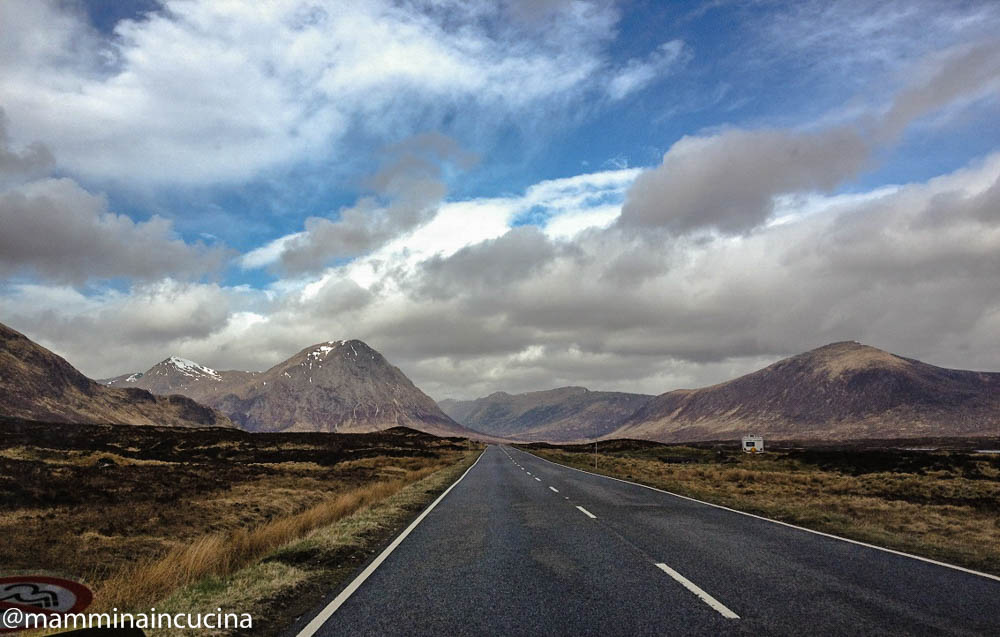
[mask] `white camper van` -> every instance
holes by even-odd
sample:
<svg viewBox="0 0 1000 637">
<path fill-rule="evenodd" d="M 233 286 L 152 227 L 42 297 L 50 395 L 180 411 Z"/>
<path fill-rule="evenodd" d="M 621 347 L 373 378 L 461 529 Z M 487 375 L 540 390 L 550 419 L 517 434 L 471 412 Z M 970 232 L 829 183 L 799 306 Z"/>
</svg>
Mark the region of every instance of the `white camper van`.
<svg viewBox="0 0 1000 637">
<path fill-rule="evenodd" d="M 742 439 L 742 448 L 744 452 L 751 453 L 759 453 L 764 451 L 764 440 L 762 436 L 749 434 L 751 435 L 744 435 Z"/>
</svg>

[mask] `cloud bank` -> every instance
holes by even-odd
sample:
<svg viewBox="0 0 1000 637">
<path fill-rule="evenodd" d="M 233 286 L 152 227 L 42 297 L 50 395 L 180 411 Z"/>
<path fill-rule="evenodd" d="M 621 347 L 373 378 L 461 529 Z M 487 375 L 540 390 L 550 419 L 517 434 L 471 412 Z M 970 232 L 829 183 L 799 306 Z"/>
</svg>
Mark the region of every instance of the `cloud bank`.
<svg viewBox="0 0 1000 637">
<path fill-rule="evenodd" d="M 141 370 L 173 353 L 219 368 L 264 369 L 309 344 L 335 338 L 363 338 L 386 355 L 434 397 L 465 397 L 570 384 L 649 393 L 713 383 L 829 341 L 855 339 L 941 365 L 998 370 L 1000 351 L 1000 154 L 952 154 L 933 175 L 865 182 L 886 157 L 915 138 L 959 146 L 971 138 L 948 139 L 970 111 L 996 111 L 1000 42 L 972 18 L 998 23 L 991 4 L 968 3 L 958 15 L 939 3 L 799 3 L 769 15 L 771 44 L 734 50 L 740 69 L 778 60 L 791 83 L 843 65 L 837 107 L 804 117 L 758 114 L 663 139 L 651 166 L 575 174 L 562 164 L 531 185 L 479 195 L 447 190 L 476 160 L 456 139 L 484 140 L 479 159 L 490 163 L 491 138 L 516 131 L 549 143 L 560 126 L 588 109 L 619 107 L 697 62 L 705 46 L 676 39 L 609 57 L 622 18 L 613 4 L 600 2 L 372 2 L 317 6 L 289 0 L 254 4 L 170 0 L 160 12 L 118 24 L 112 37 L 97 33 L 64 3 L 0 2 L 0 23 L 13 26 L 0 45 L 0 101 L 12 124 L 0 130 L 0 319 L 46 344 L 95 377 Z M 357 161 L 369 175 L 353 197 L 289 212 L 276 231 L 235 258 L 225 247 L 186 241 L 179 230 L 190 218 L 120 214 L 114 183 L 152 184 L 199 193 L 226 183 L 235 189 L 272 170 L 277 181 L 305 161 L 339 168 Z M 864 77 L 863 90 L 849 90 L 854 77 Z M 348 150 L 371 148 L 365 159 Z"/>
</svg>

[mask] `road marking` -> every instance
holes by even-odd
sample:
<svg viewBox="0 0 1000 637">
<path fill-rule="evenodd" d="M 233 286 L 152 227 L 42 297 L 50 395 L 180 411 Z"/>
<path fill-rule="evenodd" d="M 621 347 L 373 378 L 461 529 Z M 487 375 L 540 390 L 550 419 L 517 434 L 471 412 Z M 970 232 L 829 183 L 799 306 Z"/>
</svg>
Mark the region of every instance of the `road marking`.
<svg viewBox="0 0 1000 637">
<path fill-rule="evenodd" d="M 977 571 L 959 566 L 908 553 L 803 527 L 758 515 L 707 502 L 654 487 L 614 477 L 596 473 L 556 463 L 526 451 L 518 450 L 555 466 L 640 487 L 686 500 L 749 517 L 828 538 L 837 540 L 924 562 L 978 576 L 1000 582 L 1000 576 Z"/>
<path fill-rule="evenodd" d="M 728 608 L 685 577 L 664 563 L 657 563 L 656 566 L 662 570 L 711 607 L 725 617 L 729 619 L 740 619 L 740 617 Z"/>
<path fill-rule="evenodd" d="M 555 488 L 551 486 L 549 486 L 549 489 L 556 493 L 559 493 L 558 489 Z"/>
<path fill-rule="evenodd" d="M 528 472 L 528 475 L 532 475 L 531 472 Z"/>
<path fill-rule="evenodd" d="M 533 478 L 537 481 L 541 482 L 540 478 L 537 477 Z"/>
<path fill-rule="evenodd" d="M 596 516 L 581 506 L 579 506 L 575 507 L 590 518 L 592 519 L 596 519 Z"/>
<path fill-rule="evenodd" d="M 459 484 L 478 463 L 485 454 L 485 449 L 473 464 L 435 500 L 372 562 L 335 598 L 298 633 L 297 637 L 312 637 L 353 593 L 357 590 L 399 545 L 417 526 L 448 494 L 455 486 Z"/>
</svg>

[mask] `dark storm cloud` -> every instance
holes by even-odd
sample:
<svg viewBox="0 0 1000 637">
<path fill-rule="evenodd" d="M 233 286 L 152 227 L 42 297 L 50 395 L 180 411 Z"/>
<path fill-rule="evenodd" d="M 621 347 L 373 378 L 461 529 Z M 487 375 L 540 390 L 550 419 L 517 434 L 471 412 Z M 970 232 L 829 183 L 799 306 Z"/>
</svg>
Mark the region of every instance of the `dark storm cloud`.
<svg viewBox="0 0 1000 637">
<path fill-rule="evenodd" d="M 197 277 L 218 270 L 227 256 L 226 250 L 187 243 L 175 236 L 170 221 L 159 217 L 138 223 L 109 211 L 105 200 L 86 191 L 70 179 L 49 179 L 29 183 L 0 193 L 0 271 L 7 275 L 19 272 L 33 273 L 54 281 L 80 283 L 93 279 L 120 277 L 149 280 L 167 276 L 178 278 Z"/>
<path fill-rule="evenodd" d="M 365 307 L 374 300 L 375 294 L 371 291 L 360 286 L 351 279 L 330 279 L 318 289 L 316 295 L 309 300 L 309 306 L 308 310 L 320 316 L 324 315 L 333 316 L 344 312 L 357 310 Z"/>
<path fill-rule="evenodd" d="M 801 192 L 828 192 L 860 173 L 879 144 L 892 143 L 913 121 L 953 105 L 993 95 L 1000 91 L 1000 39 L 995 38 L 974 44 L 959 47 L 925 60 L 904 88 L 893 99 L 886 113 L 861 123 L 813 131 L 766 129 L 749 130 L 731 129 L 712 135 L 683 137 L 665 153 L 660 165 L 640 175 L 629 190 L 619 223 L 622 228 L 662 228 L 676 235 L 701 230 L 713 230 L 727 234 L 745 233 L 765 223 L 773 213 L 775 196 Z"/>
<path fill-rule="evenodd" d="M 511 229 L 503 236 L 464 248 L 447 257 L 435 256 L 423 262 L 422 292 L 435 299 L 452 298 L 478 291 L 495 296 L 501 290 L 533 276 L 556 256 L 558 248 L 535 226 L 522 226 Z"/>
<path fill-rule="evenodd" d="M 729 130 L 715 135 L 700 137 L 684 137 L 673 145 L 664 156 L 661 165 L 640 175 L 629 190 L 619 223 L 624 228 L 664 228 L 677 234 L 699 229 L 712 229 L 727 233 L 745 232 L 765 222 L 774 210 L 774 196 L 784 193 L 815 190 L 828 191 L 859 172 L 872 150 L 860 130 L 851 125 L 818 132 L 799 132 L 783 130 Z"/>
</svg>

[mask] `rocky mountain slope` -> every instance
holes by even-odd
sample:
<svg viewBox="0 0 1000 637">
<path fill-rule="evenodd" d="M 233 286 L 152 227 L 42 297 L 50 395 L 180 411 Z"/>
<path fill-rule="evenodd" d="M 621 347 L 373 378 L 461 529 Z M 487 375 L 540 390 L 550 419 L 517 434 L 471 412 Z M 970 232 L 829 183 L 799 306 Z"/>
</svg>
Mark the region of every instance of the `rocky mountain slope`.
<svg viewBox="0 0 1000 637">
<path fill-rule="evenodd" d="M 145 372 L 137 372 L 97 381 L 102 384 L 113 387 L 131 387 L 144 389 L 158 395 L 181 394 L 203 403 L 230 393 L 237 387 L 259 375 L 261 372 L 249 372 L 233 370 L 219 371 L 201 365 L 186 359 L 172 356 L 157 364 Z"/>
<path fill-rule="evenodd" d="M 14 330 L 0 323 L 0 414 L 26 419 L 57 422 L 192 426 L 233 426 L 227 417 L 183 395 L 157 396 L 140 388 L 116 388 L 106 387 L 84 376 L 65 360 Z"/>
<path fill-rule="evenodd" d="M 734 438 L 749 432 L 787 439 L 895 438 L 933 436 L 995 435 L 1000 427 L 1000 373 L 992 373 L 945 369 L 853 342 L 832 344 L 779 361 L 759 371 L 714 386 L 695 390 L 675 390 L 655 397 L 629 417 L 607 438 L 638 438 L 665 441 L 689 441 Z"/>
<path fill-rule="evenodd" d="M 155 393 L 174 392 L 181 393 L 222 411 L 241 427 L 251 431 L 371 432 L 398 426 L 404 426 L 438 435 L 468 437 L 476 434 L 453 421 L 441 411 L 433 400 L 421 391 L 397 368 L 393 366 L 378 352 L 359 340 L 344 340 L 321 343 L 307 348 L 264 372 L 217 371 L 177 357 L 170 357 L 141 375 L 128 375 L 106 380 L 113 386 L 132 386 L 146 388 Z"/>
<path fill-rule="evenodd" d="M 601 437 L 616 429 L 624 419 L 653 397 L 648 395 L 613 392 L 591 391 L 582 387 L 565 387 L 550 390 L 517 394 L 499 392 L 471 401 L 444 400 L 439 403 L 441 409 L 455 420 L 470 428 L 490 435 L 525 441 L 577 442 Z"/>
</svg>

